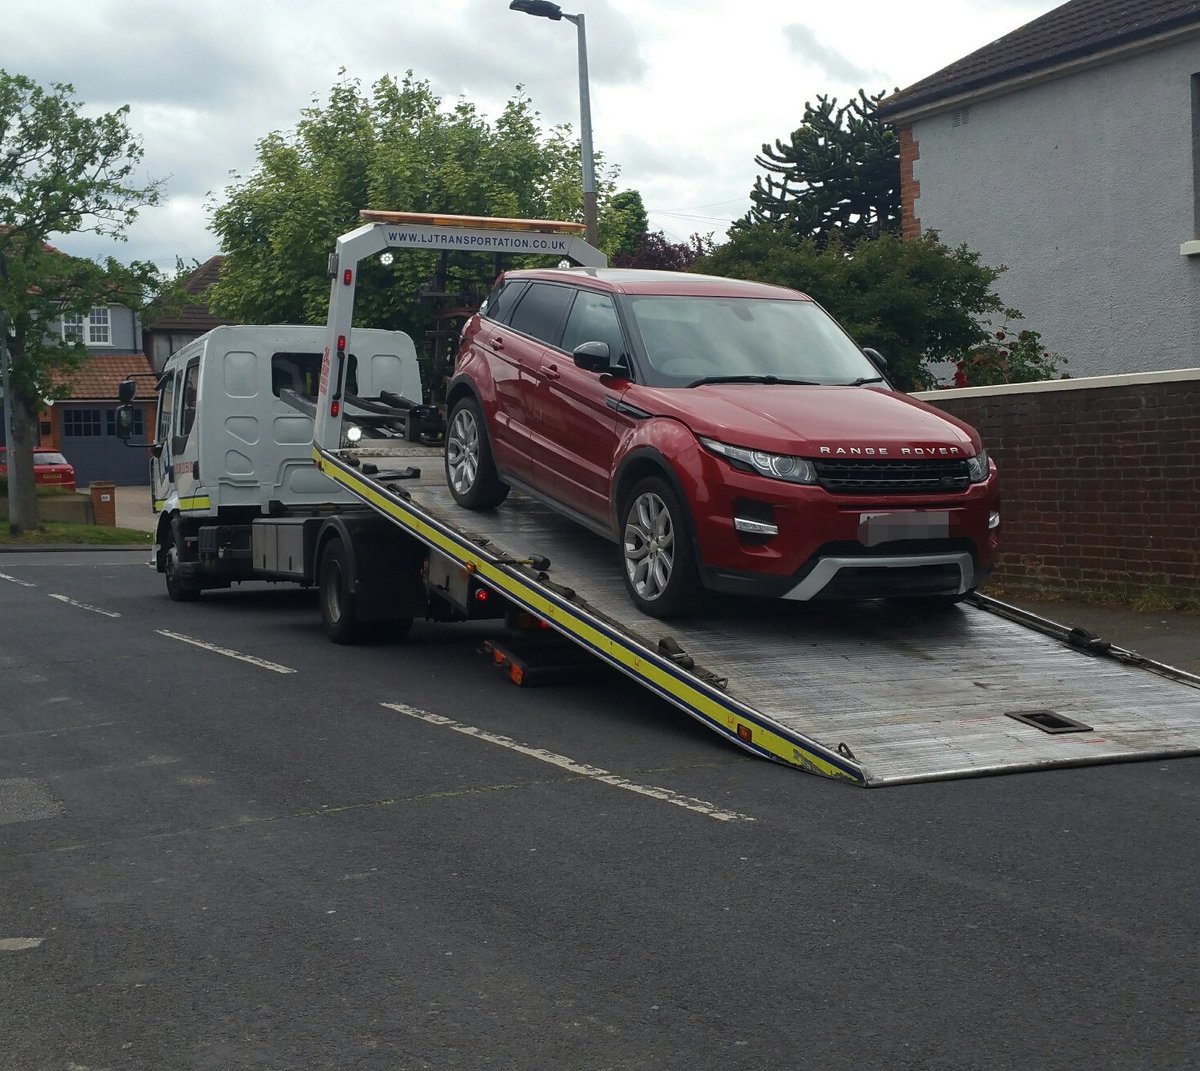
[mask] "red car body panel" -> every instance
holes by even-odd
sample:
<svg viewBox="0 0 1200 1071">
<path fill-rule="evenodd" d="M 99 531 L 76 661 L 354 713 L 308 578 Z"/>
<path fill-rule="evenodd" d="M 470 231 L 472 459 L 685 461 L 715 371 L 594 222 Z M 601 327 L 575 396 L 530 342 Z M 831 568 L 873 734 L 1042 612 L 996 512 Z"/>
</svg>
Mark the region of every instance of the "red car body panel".
<svg viewBox="0 0 1200 1071">
<path fill-rule="evenodd" d="M 818 462 L 968 462 L 983 450 L 979 436 L 970 426 L 932 406 L 882 386 L 721 383 L 663 387 L 637 381 L 637 375 L 592 372 L 578 366 L 569 353 L 488 319 L 485 311 L 465 326 L 449 398 L 469 388 L 481 402 L 500 478 L 523 485 L 616 539 L 623 496 L 647 469 L 668 475 L 688 510 L 702 578 L 707 586 L 781 595 L 824 554 L 920 553 L 920 539 L 874 550 L 863 542 L 865 527 L 874 516 L 936 520 L 939 547 L 970 551 L 977 580 L 991 570 L 999 544 L 999 485 L 994 463 L 983 480 L 948 490 L 835 493 L 817 484 L 792 483 L 740 468 L 704 445 L 703 440 Z M 610 293 L 809 300 L 793 291 L 741 281 L 659 273 L 521 271 L 504 277 L 570 283 L 580 289 L 603 289 Z M 770 537 L 737 530 L 734 519 L 748 511 L 778 527 Z"/>
<path fill-rule="evenodd" d="M 34 450 L 34 476 L 36 485 L 60 487 L 70 490 L 76 489 L 74 468 L 56 451 Z M 7 475 L 7 449 L 0 447 L 0 475 Z"/>
</svg>

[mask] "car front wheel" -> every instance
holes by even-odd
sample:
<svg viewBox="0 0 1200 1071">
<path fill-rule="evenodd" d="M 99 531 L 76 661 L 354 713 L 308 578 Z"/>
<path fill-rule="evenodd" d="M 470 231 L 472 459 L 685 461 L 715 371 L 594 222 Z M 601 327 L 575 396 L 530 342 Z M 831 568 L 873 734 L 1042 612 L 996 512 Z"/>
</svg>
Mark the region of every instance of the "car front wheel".
<svg viewBox="0 0 1200 1071">
<path fill-rule="evenodd" d="M 621 541 L 625 583 L 633 602 L 643 613 L 660 618 L 679 616 L 695 608 L 700 599 L 701 592 L 692 539 L 684 509 L 670 485 L 661 477 L 647 477 L 639 482 L 625 499 L 621 513 Z"/>
<path fill-rule="evenodd" d="M 448 485 L 454 498 L 460 505 L 473 510 L 489 509 L 499 505 L 507 496 L 509 489 L 498 477 L 493 460 L 484 421 L 478 404 L 474 398 L 469 396 L 460 399 L 454 406 L 449 417 L 445 451 L 445 471 Z"/>
</svg>

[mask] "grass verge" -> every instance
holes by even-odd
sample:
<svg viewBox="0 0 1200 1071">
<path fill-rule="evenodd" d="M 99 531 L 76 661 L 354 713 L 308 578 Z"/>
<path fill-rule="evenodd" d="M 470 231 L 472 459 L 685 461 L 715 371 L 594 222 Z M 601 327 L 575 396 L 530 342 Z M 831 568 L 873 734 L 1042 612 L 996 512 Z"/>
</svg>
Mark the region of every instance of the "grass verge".
<svg viewBox="0 0 1200 1071">
<path fill-rule="evenodd" d="M 23 531 L 19 536 L 13 536 L 8 522 L 0 522 L 0 549 L 6 546 L 51 545 L 120 545 L 143 544 L 149 546 L 153 540 L 153 533 L 124 528 L 51 521 L 44 521 L 40 529 Z"/>
</svg>

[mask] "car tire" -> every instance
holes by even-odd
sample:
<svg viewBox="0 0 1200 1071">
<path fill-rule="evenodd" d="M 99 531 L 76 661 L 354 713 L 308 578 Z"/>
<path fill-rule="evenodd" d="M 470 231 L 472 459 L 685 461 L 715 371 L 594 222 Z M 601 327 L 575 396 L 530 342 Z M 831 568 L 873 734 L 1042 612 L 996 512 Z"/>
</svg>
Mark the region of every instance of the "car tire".
<svg viewBox="0 0 1200 1071">
<path fill-rule="evenodd" d="M 340 539 L 331 539 L 322 550 L 318 571 L 318 595 L 323 627 L 326 635 L 334 643 L 342 645 L 356 643 L 363 635 L 363 626 L 357 615 L 354 595 L 349 584 L 351 580 L 349 554 Z"/>
<path fill-rule="evenodd" d="M 169 541 L 162 548 L 165 563 L 164 572 L 168 597 L 175 602 L 194 602 L 200 597 L 201 587 L 193 580 L 185 580 L 180 577 L 179 566 L 186 551 L 185 542 L 179 519 L 174 519 L 171 524 Z"/>
<path fill-rule="evenodd" d="M 499 479 L 493 460 L 485 423 L 478 402 L 471 396 L 465 396 L 455 403 L 448 419 L 444 460 L 447 485 L 456 501 L 461 505 L 472 510 L 492 509 L 502 503 L 509 493 L 509 487 Z"/>
<path fill-rule="evenodd" d="M 682 616 L 698 607 L 702 594 L 692 536 L 687 515 L 676 493 L 664 478 L 653 476 L 640 480 L 625 498 L 620 511 L 620 538 L 622 571 L 628 593 L 638 609 L 649 616 L 666 618 Z"/>
</svg>

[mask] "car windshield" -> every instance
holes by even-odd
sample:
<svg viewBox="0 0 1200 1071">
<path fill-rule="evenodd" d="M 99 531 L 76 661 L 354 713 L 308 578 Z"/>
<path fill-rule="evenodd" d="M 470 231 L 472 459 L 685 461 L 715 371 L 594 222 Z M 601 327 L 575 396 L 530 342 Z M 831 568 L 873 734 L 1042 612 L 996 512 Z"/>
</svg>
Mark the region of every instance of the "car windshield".
<svg viewBox="0 0 1200 1071">
<path fill-rule="evenodd" d="M 639 295 L 627 298 L 627 307 L 640 335 L 648 364 L 647 381 L 654 386 L 691 386 L 699 381 L 764 382 L 844 384 L 877 380 L 878 371 L 833 319 L 813 302 L 805 300 Z"/>
<path fill-rule="evenodd" d="M 34 455 L 34 463 L 37 465 L 68 465 L 66 458 L 61 453 L 38 451 Z"/>
</svg>

